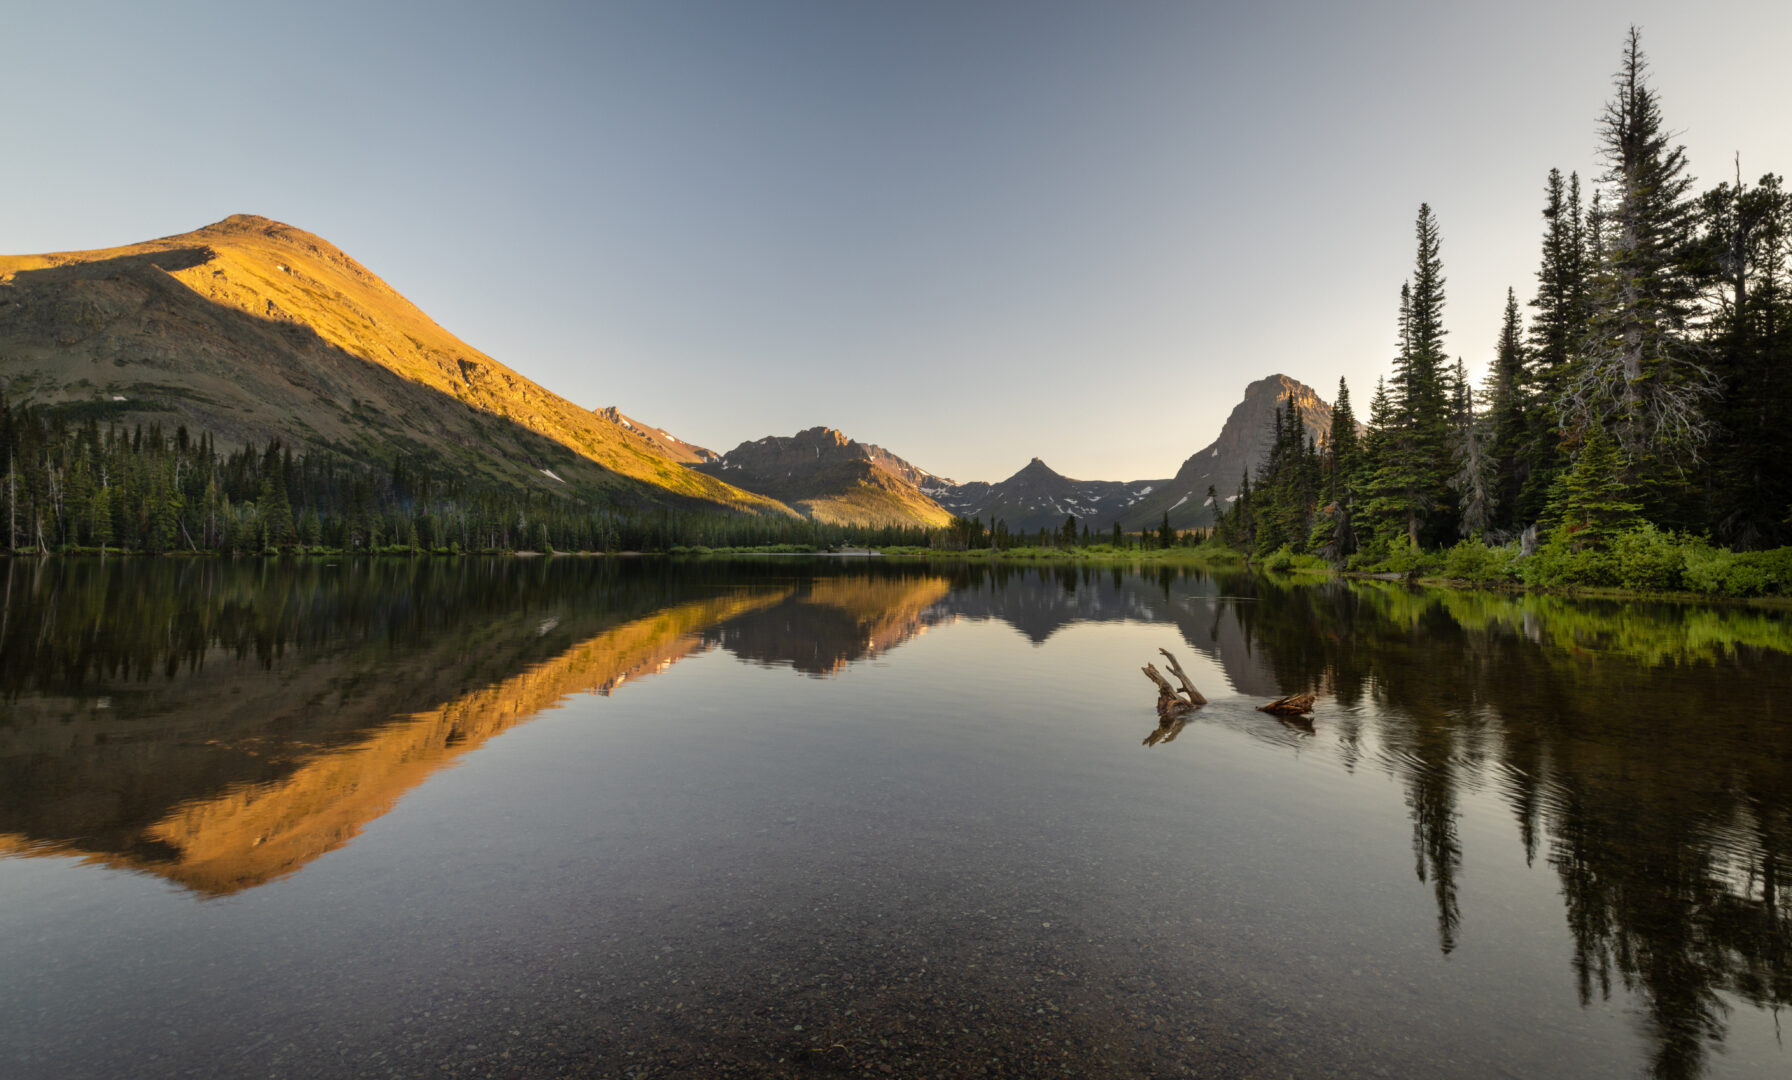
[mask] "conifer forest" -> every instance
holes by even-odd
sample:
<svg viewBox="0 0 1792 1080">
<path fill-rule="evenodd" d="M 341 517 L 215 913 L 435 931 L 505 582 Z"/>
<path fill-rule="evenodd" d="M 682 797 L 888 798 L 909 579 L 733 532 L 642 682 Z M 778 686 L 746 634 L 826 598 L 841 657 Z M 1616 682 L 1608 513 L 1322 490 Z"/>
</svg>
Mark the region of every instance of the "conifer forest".
<svg viewBox="0 0 1792 1080">
<path fill-rule="evenodd" d="M 1792 402 L 1792 195 L 1776 173 L 1748 181 L 1737 164 L 1731 178 L 1699 191 L 1682 148 L 1675 146 L 1636 31 L 1631 29 L 1598 129 L 1601 172 L 1590 181 L 1552 169 L 1542 183 L 1540 257 L 1533 282 L 1509 289 L 1487 377 L 1474 387 L 1446 341 L 1446 279 L 1440 216 L 1427 204 L 1417 210 L 1413 272 L 1400 288 L 1392 369 L 1374 388 L 1364 423 L 1341 379 L 1329 439 L 1307 440 L 1291 407 L 1277 421 L 1274 449 L 1257 478 L 1246 477 L 1216 527 L 1221 540 L 1254 553 L 1308 554 L 1366 570 L 1439 571 L 1471 580 L 1661 588 L 1740 594 L 1785 591 L 1792 578 L 1792 459 L 1782 427 Z"/>
</svg>

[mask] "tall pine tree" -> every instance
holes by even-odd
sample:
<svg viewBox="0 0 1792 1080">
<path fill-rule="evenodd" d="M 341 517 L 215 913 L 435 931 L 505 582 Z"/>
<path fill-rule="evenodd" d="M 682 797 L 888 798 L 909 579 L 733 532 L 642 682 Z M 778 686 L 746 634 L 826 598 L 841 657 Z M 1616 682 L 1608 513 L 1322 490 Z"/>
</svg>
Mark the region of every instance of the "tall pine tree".
<svg viewBox="0 0 1792 1080">
<path fill-rule="evenodd" d="M 1488 437 L 1485 452 L 1492 469 L 1488 525 L 1506 531 L 1520 526 L 1518 499 L 1528 474 L 1533 436 L 1532 403 L 1527 384 L 1526 359 L 1519 311 L 1514 290 L 1509 290 L 1502 324 L 1486 385 Z"/>
<path fill-rule="evenodd" d="M 1674 463 L 1695 459 L 1709 436 L 1709 427 L 1703 408 L 1714 387 L 1710 371 L 1698 360 L 1692 341 L 1697 289 L 1688 264 L 1694 210 L 1683 147 L 1670 147 L 1656 96 L 1647 79 L 1647 66 L 1635 27 L 1628 34 L 1612 100 L 1601 119 L 1601 152 L 1608 168 L 1602 179 L 1610 199 L 1598 224 L 1602 251 L 1593 281 L 1593 310 L 1582 359 L 1564 391 L 1568 424 L 1576 430 L 1599 424 L 1611 432 L 1638 479 L 1656 484 L 1671 483 Z"/>
<path fill-rule="evenodd" d="M 1449 479 L 1453 472 L 1450 450 L 1450 406 L 1442 318 L 1445 300 L 1438 224 L 1428 204 L 1421 205 L 1415 225 L 1416 252 L 1414 277 L 1402 288 L 1400 351 L 1396 358 L 1392 392 L 1392 417 L 1384 431 L 1375 471 L 1369 482 L 1374 517 L 1390 540 L 1396 531 L 1414 549 L 1439 538 L 1439 511 L 1450 502 Z"/>
</svg>

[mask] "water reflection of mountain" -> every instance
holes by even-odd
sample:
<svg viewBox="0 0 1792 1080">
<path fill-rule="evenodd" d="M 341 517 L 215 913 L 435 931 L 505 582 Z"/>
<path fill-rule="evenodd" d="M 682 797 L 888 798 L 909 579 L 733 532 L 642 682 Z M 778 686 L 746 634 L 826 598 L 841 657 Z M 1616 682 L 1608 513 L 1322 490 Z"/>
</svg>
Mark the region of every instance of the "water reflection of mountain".
<svg viewBox="0 0 1792 1080">
<path fill-rule="evenodd" d="M 1461 791 L 1494 790 L 1508 805 L 1528 861 L 1541 857 L 1557 876 L 1576 950 L 1571 962 L 1585 1002 L 1624 986 L 1639 995 L 1659 1077 L 1699 1076 L 1710 1048 L 1721 1044 L 1731 1001 L 1776 1009 L 1792 1001 L 1792 918 L 1783 901 L 1792 882 L 1792 732 L 1778 706 L 1792 691 L 1792 641 L 1779 614 L 1767 611 L 1585 602 L 1331 583 L 1299 589 L 1261 582 L 1255 604 L 1234 609 L 1257 650 L 1283 681 L 1330 686 L 1341 709 L 1320 720 L 1320 734 L 1346 762 L 1374 761 L 1403 781 L 1412 825 L 1416 876 L 1436 895 L 1439 947 L 1447 952 L 1474 924 L 1457 900 L 1464 853 L 1456 828 Z"/>
<path fill-rule="evenodd" d="M 1413 590 L 1333 581 L 1296 587 L 1273 580 L 1072 568 L 756 565 L 748 572 L 722 565 L 563 560 L 291 562 L 42 561 L 5 567 L 0 600 L 0 853 L 60 852 L 157 873 L 208 896 L 236 891 L 291 872 L 347 840 L 435 769 L 571 692 L 609 689 L 708 646 L 814 675 L 836 672 L 953 618 L 1001 619 L 1037 642 L 1076 622 L 1171 623 L 1184 642 L 1219 661 L 1237 692 L 1263 699 L 1310 686 L 1326 691 L 1311 735 L 1246 710 L 1207 709 L 1189 722 L 1234 722 L 1265 738 L 1329 752 L 1346 768 L 1385 770 L 1406 792 L 1415 875 L 1436 902 L 1438 947 L 1447 952 L 1477 933 L 1476 912 L 1461 901 L 1466 850 L 1458 830 L 1464 792 L 1492 793 L 1505 803 L 1525 857 L 1557 879 L 1574 945 L 1571 968 L 1586 1001 L 1625 987 L 1642 1003 L 1658 1076 L 1698 1075 L 1737 1002 L 1774 1009 L 1792 1000 L 1792 733 L 1779 704 L 1792 698 L 1792 637 L 1780 612 Z M 1139 714 L 1150 718 L 1150 696 L 1140 680 Z"/>
<path fill-rule="evenodd" d="M 1249 576 L 1217 578 L 1186 568 L 1163 567 L 1141 573 L 1109 568 L 1063 566 L 1017 567 L 999 565 L 967 567 L 958 571 L 944 608 L 956 616 L 1004 621 L 1038 644 L 1064 628 L 1077 623 L 1127 621 L 1173 624 L 1186 643 L 1218 662 L 1238 693 L 1276 697 L 1299 687 L 1299 679 L 1285 683 L 1248 631 L 1248 616 L 1240 613 L 1253 602 L 1254 582 Z"/>
<path fill-rule="evenodd" d="M 819 676 L 832 674 L 851 663 L 873 658 L 908 641 L 945 617 L 938 605 L 951 589 L 949 581 L 936 575 L 879 572 L 822 577 L 801 581 L 782 602 L 721 623 L 703 632 L 704 644 L 722 646 L 741 658 L 769 666 L 788 665 L 804 673 Z"/>
<path fill-rule="evenodd" d="M 437 768 L 572 692 L 607 692 L 631 676 L 657 671 L 701 645 L 701 629 L 779 601 L 782 590 L 746 590 L 692 576 L 673 581 L 593 563 L 546 568 L 518 561 L 396 562 L 118 565 L 63 561 L 10 569 L 1 635 L 0 852 L 84 855 L 111 865 L 151 871 L 207 895 L 233 892 L 287 874 L 346 841 Z"/>
</svg>

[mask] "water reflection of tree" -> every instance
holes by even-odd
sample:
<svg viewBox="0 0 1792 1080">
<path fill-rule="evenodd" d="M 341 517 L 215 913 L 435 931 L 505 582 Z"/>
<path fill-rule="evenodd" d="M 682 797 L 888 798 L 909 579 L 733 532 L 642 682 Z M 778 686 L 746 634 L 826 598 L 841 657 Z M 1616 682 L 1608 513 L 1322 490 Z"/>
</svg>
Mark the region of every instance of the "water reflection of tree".
<svg viewBox="0 0 1792 1080">
<path fill-rule="evenodd" d="M 1792 877 L 1792 740 L 1770 709 L 1790 688 L 1789 636 L 1765 613 L 1415 591 L 1334 583 L 1300 589 L 1263 579 L 1236 615 L 1286 686 L 1329 684 L 1347 719 L 1362 722 L 1354 705 L 1366 691 L 1377 704 L 1369 723 L 1385 761 L 1406 786 L 1417 872 L 1436 896 L 1440 947 L 1448 953 L 1464 930 L 1456 886 L 1464 858 L 1456 823 L 1462 790 L 1483 784 L 1498 792 L 1513 813 L 1528 861 L 1542 849 L 1558 877 L 1574 946 L 1572 968 L 1583 1003 L 1607 996 L 1617 984 L 1637 994 L 1659 1077 L 1698 1076 L 1710 1049 L 1725 1037 L 1728 998 L 1774 1009 L 1792 1000 L 1792 922 L 1779 901 Z M 1361 755 L 1361 733 L 1344 732 L 1346 760 Z"/>
</svg>

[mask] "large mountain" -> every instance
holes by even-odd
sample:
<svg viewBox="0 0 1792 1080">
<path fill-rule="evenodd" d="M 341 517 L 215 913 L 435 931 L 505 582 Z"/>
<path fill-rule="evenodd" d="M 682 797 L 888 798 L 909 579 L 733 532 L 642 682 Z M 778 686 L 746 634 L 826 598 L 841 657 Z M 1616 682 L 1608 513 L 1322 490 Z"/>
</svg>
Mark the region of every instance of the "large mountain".
<svg viewBox="0 0 1792 1080">
<path fill-rule="evenodd" d="M 684 466 L 705 453 L 611 410 L 592 412 L 556 395 L 459 340 L 354 260 L 316 236 L 265 218 L 238 215 L 193 232 L 120 248 L 0 258 L 0 382 L 14 398 L 67 407 L 75 415 L 209 431 L 223 448 L 278 438 L 294 448 L 329 450 L 360 461 L 389 465 L 397 457 L 487 483 L 563 491 L 598 505 L 673 505 L 788 515 L 788 507 Z"/>
<path fill-rule="evenodd" d="M 786 438 L 774 436 L 743 443 L 718 459 L 693 463 L 691 468 L 779 501 L 818 521 L 839 524 L 885 524 L 939 526 L 949 523 L 951 515 L 925 493 L 922 488 L 937 479 L 878 446 L 858 442 L 831 428 L 813 427 Z"/>
<path fill-rule="evenodd" d="M 1124 482 L 1072 480 L 1056 472 L 1037 457 L 1010 478 L 996 483 L 976 482 L 957 484 L 937 479 L 922 489 L 951 513 L 991 523 L 1002 520 L 1014 532 L 1060 529 L 1068 516 L 1075 516 L 1079 522 L 1105 530 L 1116 520 L 1130 523 L 1135 515 L 1133 507 L 1167 482 L 1158 480 Z"/>
<path fill-rule="evenodd" d="M 1329 436 L 1332 408 L 1310 387 L 1280 373 L 1250 383 L 1214 441 L 1185 460 L 1172 480 L 1159 483 L 1151 494 L 1129 510 L 1122 523 L 1129 529 L 1157 526 L 1167 511 L 1171 524 L 1179 529 L 1206 526 L 1213 523 L 1213 508 L 1206 491 L 1211 485 L 1222 502 L 1231 502 L 1247 469 L 1255 479 L 1273 444 L 1275 413 L 1291 395 L 1299 418 L 1309 437 L 1322 441 Z"/>
</svg>

